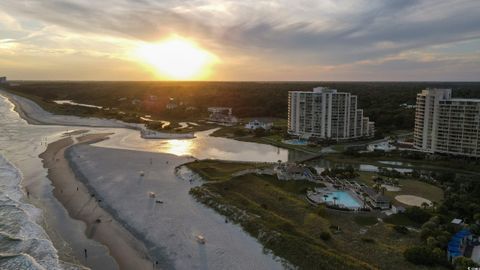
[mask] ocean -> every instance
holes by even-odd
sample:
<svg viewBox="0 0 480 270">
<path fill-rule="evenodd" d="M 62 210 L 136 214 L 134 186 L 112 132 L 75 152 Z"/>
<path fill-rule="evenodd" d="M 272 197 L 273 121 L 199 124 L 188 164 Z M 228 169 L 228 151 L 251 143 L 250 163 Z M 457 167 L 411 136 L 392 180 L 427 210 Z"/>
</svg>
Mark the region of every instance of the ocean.
<svg viewBox="0 0 480 270">
<path fill-rule="evenodd" d="M 38 223 L 41 217 L 41 210 L 24 201 L 24 194 L 20 187 L 22 176 L 19 170 L 7 161 L 5 157 L 0 155 L 0 269 L 63 269 L 58 259 L 57 252 L 45 231 Z"/>
</svg>

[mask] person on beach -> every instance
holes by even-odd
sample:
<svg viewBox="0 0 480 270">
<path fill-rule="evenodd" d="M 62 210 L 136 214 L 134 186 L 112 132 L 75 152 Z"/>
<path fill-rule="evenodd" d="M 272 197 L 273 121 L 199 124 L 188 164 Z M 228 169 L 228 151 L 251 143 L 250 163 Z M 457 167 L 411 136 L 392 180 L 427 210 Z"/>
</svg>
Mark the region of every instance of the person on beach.
<svg viewBox="0 0 480 270">
<path fill-rule="evenodd" d="M 87 249 L 84 249 L 84 253 L 85 259 L 88 257 L 87 254 Z"/>
</svg>

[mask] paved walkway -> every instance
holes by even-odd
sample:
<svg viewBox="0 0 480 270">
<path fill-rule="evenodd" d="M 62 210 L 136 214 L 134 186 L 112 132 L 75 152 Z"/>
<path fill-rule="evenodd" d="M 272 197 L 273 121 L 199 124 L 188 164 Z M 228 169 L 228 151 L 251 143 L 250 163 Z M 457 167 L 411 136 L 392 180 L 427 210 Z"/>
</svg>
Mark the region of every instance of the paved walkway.
<svg viewBox="0 0 480 270">
<path fill-rule="evenodd" d="M 475 246 L 472 252 L 472 260 L 478 264 L 480 264 L 480 245 L 476 245 L 478 246 Z"/>
</svg>

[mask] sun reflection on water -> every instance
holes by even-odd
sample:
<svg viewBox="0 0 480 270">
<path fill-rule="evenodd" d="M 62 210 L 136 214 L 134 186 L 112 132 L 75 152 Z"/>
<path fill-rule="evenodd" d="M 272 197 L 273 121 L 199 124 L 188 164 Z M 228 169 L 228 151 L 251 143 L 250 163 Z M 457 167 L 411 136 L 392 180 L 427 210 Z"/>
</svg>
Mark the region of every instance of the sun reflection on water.
<svg viewBox="0 0 480 270">
<path fill-rule="evenodd" d="M 185 139 L 186 140 L 168 140 L 165 145 L 164 144 L 162 148 L 162 152 L 165 152 L 179 156 L 192 155 L 192 150 L 194 146 L 193 140 L 189 140 Z"/>
</svg>

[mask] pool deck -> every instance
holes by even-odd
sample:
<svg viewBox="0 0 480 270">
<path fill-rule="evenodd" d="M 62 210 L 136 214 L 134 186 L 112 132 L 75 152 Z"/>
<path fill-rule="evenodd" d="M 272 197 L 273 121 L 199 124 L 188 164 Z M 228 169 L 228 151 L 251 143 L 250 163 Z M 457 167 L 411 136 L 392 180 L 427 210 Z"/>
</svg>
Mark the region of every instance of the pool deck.
<svg viewBox="0 0 480 270">
<path fill-rule="evenodd" d="M 347 206 L 341 203 L 341 201 L 337 201 L 336 205 L 344 207 L 349 209 L 356 210 L 362 208 L 363 203 L 356 193 L 349 188 L 345 189 L 340 189 L 334 188 L 332 184 L 327 185 L 327 187 L 323 188 L 318 188 L 313 192 L 308 193 L 307 196 L 310 201 L 317 203 L 321 203 L 331 205 L 333 205 L 333 202 L 328 200 L 326 202 L 323 196 L 324 194 L 328 194 L 334 192 L 344 192 L 350 196 L 350 197 L 360 206 L 356 207 Z"/>
</svg>

